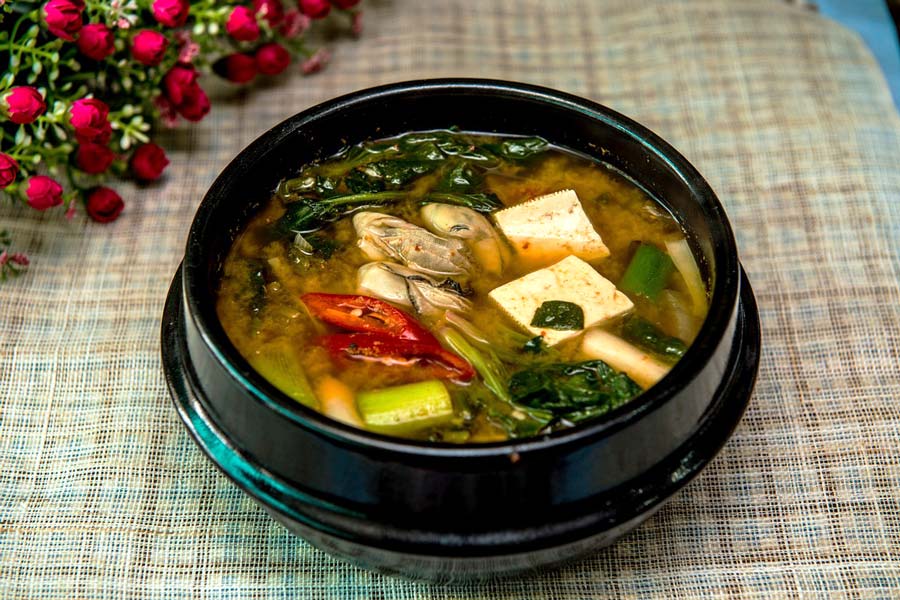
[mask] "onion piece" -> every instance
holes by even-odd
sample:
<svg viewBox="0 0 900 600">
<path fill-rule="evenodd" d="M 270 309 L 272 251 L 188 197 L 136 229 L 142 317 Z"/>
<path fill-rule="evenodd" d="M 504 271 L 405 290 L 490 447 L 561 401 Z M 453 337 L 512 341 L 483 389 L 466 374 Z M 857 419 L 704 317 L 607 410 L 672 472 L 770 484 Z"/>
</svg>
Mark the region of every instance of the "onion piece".
<svg viewBox="0 0 900 600">
<path fill-rule="evenodd" d="M 702 317 L 707 309 L 707 291 L 702 279 L 699 268 L 686 238 L 682 238 L 677 241 L 669 241 L 665 243 L 667 251 L 684 281 L 692 301 L 692 311 L 695 316 Z"/>
</svg>

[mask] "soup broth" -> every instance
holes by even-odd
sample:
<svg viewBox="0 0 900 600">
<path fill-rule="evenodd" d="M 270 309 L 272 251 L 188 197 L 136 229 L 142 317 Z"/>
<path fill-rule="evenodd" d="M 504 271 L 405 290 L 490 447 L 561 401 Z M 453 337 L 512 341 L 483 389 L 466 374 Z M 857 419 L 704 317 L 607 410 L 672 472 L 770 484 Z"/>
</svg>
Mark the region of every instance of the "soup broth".
<svg viewBox="0 0 900 600">
<path fill-rule="evenodd" d="M 539 138 L 498 137 L 437 130 L 356 145 L 329 159 L 303 167 L 298 177 L 286 180 L 236 239 L 225 261 L 217 299 L 217 315 L 234 346 L 260 374 L 291 398 L 343 422 L 380 433 L 435 442 L 476 443 L 525 437 L 561 429 L 594 418 L 628 402 L 664 376 L 696 336 L 708 308 L 707 289 L 680 225 L 666 210 L 632 182 L 604 164 L 551 146 Z"/>
</svg>

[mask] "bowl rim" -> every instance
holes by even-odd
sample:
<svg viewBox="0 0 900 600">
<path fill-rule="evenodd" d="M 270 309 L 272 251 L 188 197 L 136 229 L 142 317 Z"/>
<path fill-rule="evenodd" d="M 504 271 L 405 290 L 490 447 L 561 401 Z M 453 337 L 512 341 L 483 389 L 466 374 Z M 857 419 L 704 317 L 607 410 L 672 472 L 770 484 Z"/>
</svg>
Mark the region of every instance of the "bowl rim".
<svg viewBox="0 0 900 600">
<path fill-rule="evenodd" d="M 182 292 L 187 316 L 196 328 L 203 343 L 226 372 L 257 401 L 302 428 L 345 444 L 398 454 L 456 459 L 498 456 L 536 452 L 564 445 L 580 445 L 612 433 L 638 420 L 666 403 L 699 374 L 718 348 L 729 325 L 735 318 L 740 286 L 737 248 L 731 226 L 715 193 L 695 167 L 670 144 L 641 124 L 601 104 L 564 92 L 541 86 L 504 80 L 469 78 L 443 78 L 405 81 L 363 89 L 317 104 L 286 119 L 263 133 L 237 154 L 219 174 L 207 191 L 196 212 L 188 234 L 183 265 Z M 395 96 L 420 95 L 427 93 L 503 95 L 512 99 L 528 100 L 576 112 L 590 119 L 598 120 L 630 138 L 659 159 L 679 178 L 694 200 L 702 205 L 703 213 L 711 232 L 718 233 L 720 245 L 712 243 L 715 259 L 714 284 L 709 311 L 699 332 L 685 354 L 659 382 L 633 400 L 595 419 L 567 429 L 531 437 L 473 444 L 457 444 L 412 440 L 375 433 L 339 422 L 294 401 L 257 373 L 237 350 L 219 322 L 214 306 L 202 306 L 199 298 L 212 291 L 203 289 L 208 262 L 203 260 L 205 224 L 244 170 L 251 169 L 291 136 L 302 135 L 302 128 L 309 122 L 366 104 L 382 102 Z"/>
</svg>

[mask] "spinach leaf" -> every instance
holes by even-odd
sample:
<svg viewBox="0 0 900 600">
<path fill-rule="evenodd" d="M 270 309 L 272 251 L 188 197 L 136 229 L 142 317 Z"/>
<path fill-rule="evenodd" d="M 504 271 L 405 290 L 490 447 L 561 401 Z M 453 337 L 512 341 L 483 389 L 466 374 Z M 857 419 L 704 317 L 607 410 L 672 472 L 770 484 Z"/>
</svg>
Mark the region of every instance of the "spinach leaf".
<svg viewBox="0 0 900 600">
<path fill-rule="evenodd" d="M 380 206 L 400 200 L 406 197 L 406 192 L 398 191 L 387 191 L 383 192 L 350 194 L 320 199 L 308 196 L 302 197 L 295 201 L 289 203 L 284 214 L 275 224 L 276 229 L 283 234 L 294 232 L 304 233 L 314 231 L 322 227 L 325 223 L 333 221 L 357 209 L 370 206 Z"/>
<path fill-rule="evenodd" d="M 500 156 L 508 160 L 522 160 L 546 151 L 549 147 L 548 142 L 540 137 L 533 137 L 531 138 L 513 138 L 502 141 L 498 143 L 485 144 L 483 148 Z"/>
<path fill-rule="evenodd" d="M 362 168 L 355 168 L 348 173 L 344 179 L 344 182 L 349 190 L 354 193 L 358 193 L 379 192 L 384 190 L 385 185 L 383 179 L 378 179 L 370 177 Z"/>
<path fill-rule="evenodd" d="M 579 305 L 565 301 L 552 300 L 543 302 L 536 310 L 530 325 L 534 327 L 539 327 L 557 330 L 579 330 L 584 328 L 584 314 L 583 310 Z"/>
<path fill-rule="evenodd" d="M 546 346 L 543 341 L 543 336 L 538 335 L 532 338 L 523 344 L 522 350 L 534 354 L 539 354 L 546 351 Z"/>
<path fill-rule="evenodd" d="M 488 213 L 504 206 L 501 201 L 493 193 L 472 193 L 468 194 L 444 192 L 433 192 L 425 195 L 425 202 L 440 202 L 458 205 L 465 206 L 479 212 Z"/>
<path fill-rule="evenodd" d="M 471 192 L 482 183 L 482 178 L 472 167 L 468 162 L 460 161 L 451 165 L 451 166 L 442 177 L 437 186 L 436 191 L 441 192 L 464 193 Z"/>
<path fill-rule="evenodd" d="M 681 340 L 675 337 L 668 336 L 657 328 L 651 323 L 639 317 L 632 317 L 623 324 L 622 334 L 625 339 L 645 349 L 655 353 L 670 362 L 674 362 L 681 358 L 687 349 L 687 345 Z"/>
<path fill-rule="evenodd" d="M 552 411 L 556 416 L 570 419 L 579 417 L 578 413 L 590 411 L 589 416 L 596 416 L 620 406 L 641 393 L 642 389 L 625 374 L 617 372 L 600 359 L 575 363 L 557 363 L 533 366 L 514 374 L 507 385 L 513 402 L 534 408 Z"/>
<path fill-rule="evenodd" d="M 367 165 L 362 169 L 370 178 L 383 180 L 386 189 L 396 189 L 404 186 L 420 176 L 434 171 L 438 166 L 438 162 L 433 160 L 407 159 L 396 159 L 388 161 L 380 161 Z"/>
</svg>

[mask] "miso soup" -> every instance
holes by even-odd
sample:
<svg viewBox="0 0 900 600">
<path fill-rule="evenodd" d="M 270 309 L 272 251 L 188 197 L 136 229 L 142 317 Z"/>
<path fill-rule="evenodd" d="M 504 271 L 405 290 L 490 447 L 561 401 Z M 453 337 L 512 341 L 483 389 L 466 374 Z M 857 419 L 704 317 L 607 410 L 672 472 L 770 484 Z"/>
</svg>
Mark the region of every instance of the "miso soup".
<svg viewBox="0 0 900 600">
<path fill-rule="evenodd" d="M 256 214 L 236 240 L 225 260 L 216 311 L 231 341 L 259 374 L 292 399 L 349 425 L 388 435 L 438 442 L 475 443 L 533 436 L 577 425 L 627 403 L 660 380 L 681 357 L 698 332 L 708 309 L 708 290 L 679 222 L 638 186 L 605 164 L 552 146 L 540 138 L 498 137 L 447 130 L 415 133 L 355 145 L 324 161 L 299 166 L 299 176 L 281 182 L 270 201 Z"/>
</svg>

